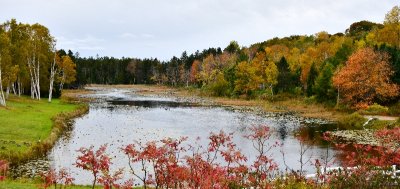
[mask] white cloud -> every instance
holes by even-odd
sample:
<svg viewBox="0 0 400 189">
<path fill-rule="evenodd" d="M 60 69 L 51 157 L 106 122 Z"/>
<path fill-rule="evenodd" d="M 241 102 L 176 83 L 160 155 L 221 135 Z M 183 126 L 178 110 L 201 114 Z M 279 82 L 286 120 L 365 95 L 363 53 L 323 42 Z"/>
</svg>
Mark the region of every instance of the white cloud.
<svg viewBox="0 0 400 189">
<path fill-rule="evenodd" d="M 119 36 L 121 38 L 133 38 L 133 39 L 137 38 L 137 35 L 136 35 L 132 33 L 126 32 L 128 33 L 124 33 Z"/>
<path fill-rule="evenodd" d="M 91 51 L 99 51 L 107 49 L 104 46 L 100 45 L 106 41 L 106 40 L 99 38 L 97 38 L 91 35 L 87 35 L 83 38 L 79 38 L 69 39 L 63 36 L 57 37 L 56 38 L 57 42 L 57 46 L 60 50 L 61 48 L 66 50 L 70 49 L 76 51 L 84 50 Z"/>
</svg>

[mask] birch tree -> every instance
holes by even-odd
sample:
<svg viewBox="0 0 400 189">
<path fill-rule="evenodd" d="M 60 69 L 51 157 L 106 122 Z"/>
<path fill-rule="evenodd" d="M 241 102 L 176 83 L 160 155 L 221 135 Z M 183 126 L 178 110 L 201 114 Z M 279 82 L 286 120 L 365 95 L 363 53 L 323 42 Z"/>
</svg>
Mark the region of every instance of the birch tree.
<svg viewBox="0 0 400 189">
<path fill-rule="evenodd" d="M 3 81 L 2 74 L 3 76 L 3 71 L 9 59 L 9 40 L 3 28 L 4 27 L 0 27 L 0 105 L 2 106 L 6 106 L 6 100 L 4 95 L 3 86 Z"/>
<path fill-rule="evenodd" d="M 40 70 L 46 62 L 48 58 L 49 50 L 51 46 L 53 40 L 49 33 L 49 30 L 45 27 L 39 24 L 34 24 L 31 28 L 29 35 L 29 55 L 27 59 L 27 64 L 31 81 L 31 98 L 40 100 Z"/>
<path fill-rule="evenodd" d="M 49 93 L 48 102 L 51 102 L 52 98 L 52 94 L 53 90 L 54 82 L 57 71 L 57 67 L 56 66 L 60 64 L 61 61 L 59 56 L 55 48 L 55 43 L 53 43 L 53 45 L 54 57 L 50 67 L 50 71 L 49 86 Z"/>
</svg>

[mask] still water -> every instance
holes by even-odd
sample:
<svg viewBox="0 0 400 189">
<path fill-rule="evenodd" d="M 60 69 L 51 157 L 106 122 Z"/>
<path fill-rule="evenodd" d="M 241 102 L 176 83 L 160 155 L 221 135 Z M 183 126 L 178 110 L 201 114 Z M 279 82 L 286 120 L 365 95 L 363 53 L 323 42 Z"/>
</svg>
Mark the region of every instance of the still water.
<svg viewBox="0 0 400 189">
<path fill-rule="evenodd" d="M 127 173 L 126 177 L 129 177 L 128 158 L 121 152 L 120 148 L 137 141 L 145 142 L 151 140 L 159 140 L 167 137 L 176 138 L 183 136 L 189 137 L 185 144 L 193 143 L 200 136 L 200 145 L 207 146 L 207 138 L 211 132 L 217 133 L 222 130 L 227 133 L 234 133 L 234 141 L 248 159 L 249 164 L 254 160 L 255 152 L 251 142 L 243 136 L 249 135 L 249 128 L 255 125 L 269 125 L 273 131 L 270 140 L 270 144 L 277 142 L 283 145 L 271 149 L 268 154 L 278 163 L 280 170 L 284 171 L 288 168 L 295 170 L 300 169 L 300 141 L 295 137 L 295 133 L 305 133 L 307 140 L 319 137 L 322 131 L 318 128 L 329 129 L 329 124 L 317 123 L 313 120 L 301 118 L 290 114 L 262 114 L 246 111 L 240 111 L 229 107 L 211 106 L 206 106 L 173 97 L 145 96 L 138 95 L 133 89 L 117 89 L 91 88 L 96 92 L 88 96 L 97 100 L 90 103 L 90 109 L 88 114 L 80 118 L 76 119 L 72 130 L 62 137 L 57 143 L 49 155 L 52 167 L 57 168 L 68 168 L 75 180 L 75 184 L 90 184 L 92 180 L 91 174 L 75 167 L 76 157 L 80 154 L 76 151 L 82 147 L 88 147 L 92 145 L 97 149 L 101 144 L 108 144 L 107 153 L 111 155 L 114 168 L 124 168 Z M 312 160 L 326 156 L 328 146 L 307 142 L 309 148 L 303 157 L 304 160 Z M 304 169 L 309 173 L 315 172 L 314 166 L 309 162 L 304 165 Z M 329 149 L 329 158 L 335 155 L 334 149 Z M 285 163 L 282 157 L 285 153 Z"/>
</svg>

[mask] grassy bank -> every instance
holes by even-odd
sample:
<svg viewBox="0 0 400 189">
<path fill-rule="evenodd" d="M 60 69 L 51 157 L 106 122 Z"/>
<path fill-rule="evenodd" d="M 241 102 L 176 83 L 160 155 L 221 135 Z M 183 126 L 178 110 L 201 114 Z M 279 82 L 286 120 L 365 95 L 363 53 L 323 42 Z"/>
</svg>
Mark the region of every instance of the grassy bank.
<svg viewBox="0 0 400 189">
<path fill-rule="evenodd" d="M 68 121 L 73 118 L 83 114 L 88 110 L 88 106 L 69 103 L 54 98 L 50 104 L 44 99 L 40 101 L 32 100 L 27 97 L 11 97 L 8 101 L 7 107 L 0 107 L 0 158 L 5 159 L 12 163 L 16 163 L 40 156 L 45 152 L 51 148 L 59 136 L 68 126 Z"/>
</svg>

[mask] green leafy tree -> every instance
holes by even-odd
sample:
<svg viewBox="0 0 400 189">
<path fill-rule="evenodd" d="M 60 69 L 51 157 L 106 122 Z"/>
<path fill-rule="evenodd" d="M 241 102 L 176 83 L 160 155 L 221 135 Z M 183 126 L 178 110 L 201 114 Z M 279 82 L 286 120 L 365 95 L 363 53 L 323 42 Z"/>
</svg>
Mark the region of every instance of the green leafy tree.
<svg viewBox="0 0 400 189">
<path fill-rule="evenodd" d="M 237 41 L 231 41 L 229 45 L 223 50 L 232 54 L 238 52 L 239 52 L 240 48 L 240 47 Z"/>
<path fill-rule="evenodd" d="M 334 100 L 336 95 L 335 90 L 333 86 L 332 79 L 334 71 L 334 67 L 330 63 L 326 63 L 320 74 L 318 76 L 315 81 L 315 84 L 313 90 L 315 92 L 316 96 L 319 101 L 330 100 Z"/>
</svg>

